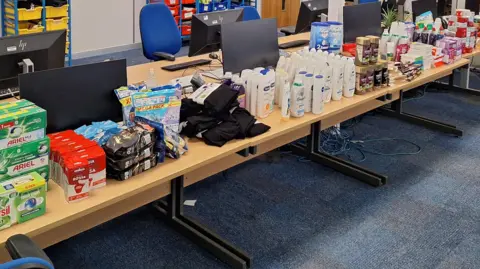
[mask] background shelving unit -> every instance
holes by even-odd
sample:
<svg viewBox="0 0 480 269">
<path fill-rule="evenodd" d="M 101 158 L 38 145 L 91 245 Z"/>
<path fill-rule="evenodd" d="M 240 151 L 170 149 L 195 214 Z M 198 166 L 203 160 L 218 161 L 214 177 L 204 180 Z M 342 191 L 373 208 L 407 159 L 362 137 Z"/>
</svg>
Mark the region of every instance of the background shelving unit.
<svg viewBox="0 0 480 269">
<path fill-rule="evenodd" d="M 231 9 L 244 6 L 248 6 L 257 7 L 257 0 L 146 0 L 147 4 L 152 3 L 157 3 L 159 2 L 164 3 L 170 8 L 172 15 L 175 19 L 179 28 L 180 34 L 181 32 L 182 39 L 189 39 L 191 31 L 191 19 L 194 14 Z"/>
<path fill-rule="evenodd" d="M 30 0 L 26 1 L 12 0 L 0 0 L 2 13 L 1 21 L 2 21 L 2 36 L 22 35 L 48 31 L 67 29 L 67 35 L 65 57 L 66 64 L 70 67 L 72 59 L 71 24 L 71 0 L 67 0 L 67 4 L 60 7 L 49 6 L 46 0 Z M 30 8 L 31 3 L 35 4 L 35 8 Z"/>
</svg>

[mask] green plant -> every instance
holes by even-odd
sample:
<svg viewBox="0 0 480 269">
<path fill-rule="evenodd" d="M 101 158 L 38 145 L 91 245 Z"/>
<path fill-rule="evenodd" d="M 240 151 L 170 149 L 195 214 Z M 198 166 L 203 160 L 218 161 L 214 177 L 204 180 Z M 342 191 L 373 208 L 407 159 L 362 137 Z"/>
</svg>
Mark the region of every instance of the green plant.
<svg viewBox="0 0 480 269">
<path fill-rule="evenodd" d="M 394 8 L 389 8 L 385 9 L 382 9 L 382 27 L 386 29 L 389 29 L 392 23 L 396 21 L 397 19 L 397 10 Z"/>
</svg>

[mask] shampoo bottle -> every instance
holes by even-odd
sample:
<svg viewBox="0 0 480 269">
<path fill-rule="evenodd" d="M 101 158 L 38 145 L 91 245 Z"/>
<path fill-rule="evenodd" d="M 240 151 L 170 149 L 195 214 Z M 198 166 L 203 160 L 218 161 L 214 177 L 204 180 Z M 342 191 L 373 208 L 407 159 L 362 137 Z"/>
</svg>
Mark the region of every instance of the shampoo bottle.
<svg viewBox="0 0 480 269">
<path fill-rule="evenodd" d="M 286 121 L 289 120 L 290 116 L 290 103 L 291 93 L 290 84 L 287 80 L 282 90 L 282 99 L 281 110 L 282 120 Z"/>
<path fill-rule="evenodd" d="M 331 101 L 332 97 L 332 82 L 333 68 L 331 64 L 332 63 L 327 62 L 324 69 L 323 75 L 325 83 L 324 89 L 324 93 L 323 95 L 324 99 L 324 103 L 328 103 Z"/>
<path fill-rule="evenodd" d="M 314 79 L 314 84 L 313 88 L 312 109 L 313 114 L 320 114 L 323 112 L 324 104 L 323 97 L 324 83 L 324 79 L 322 75 L 316 75 Z"/>
<path fill-rule="evenodd" d="M 304 86 L 302 80 L 298 74 L 295 78 L 294 82 L 291 89 L 291 116 L 296 117 L 303 117 L 304 115 Z"/>
<path fill-rule="evenodd" d="M 332 100 L 337 101 L 341 100 L 343 93 L 343 63 L 340 56 L 338 55 L 330 59 L 333 63 L 332 82 Z"/>
<path fill-rule="evenodd" d="M 356 74 L 355 65 L 353 59 L 349 58 L 345 58 L 346 60 L 345 64 L 344 79 L 343 96 L 348 98 L 353 97 L 354 93 L 355 93 L 356 81 Z"/>
<path fill-rule="evenodd" d="M 312 97 L 313 85 L 314 79 L 313 74 L 309 73 L 311 74 L 306 74 L 304 78 L 304 110 L 306 113 L 311 112 L 312 106 Z"/>
</svg>

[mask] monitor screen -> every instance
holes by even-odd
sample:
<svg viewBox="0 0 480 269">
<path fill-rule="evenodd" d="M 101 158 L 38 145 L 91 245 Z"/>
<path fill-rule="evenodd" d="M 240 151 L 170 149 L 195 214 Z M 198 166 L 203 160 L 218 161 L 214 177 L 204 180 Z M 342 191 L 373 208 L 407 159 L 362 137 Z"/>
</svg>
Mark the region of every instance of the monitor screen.
<svg viewBox="0 0 480 269">
<path fill-rule="evenodd" d="M 305 1 L 301 3 L 299 13 L 295 30 L 295 34 L 296 33 L 308 32 L 310 29 L 311 23 L 317 21 L 321 21 L 320 15 L 322 14 L 328 15 L 328 6 L 329 0 L 311 0 L 309 1 Z"/>
<path fill-rule="evenodd" d="M 431 11 L 434 19 L 437 18 L 438 14 L 438 9 L 436 0 L 414 0 L 416 1 L 412 1 L 412 8 L 413 18 L 415 18 L 420 15 L 426 12 Z"/>
<path fill-rule="evenodd" d="M 382 32 L 381 25 L 381 20 L 382 16 L 381 11 L 381 5 L 380 1 L 375 3 L 370 3 L 351 6 L 345 6 L 344 9 L 343 19 L 344 21 L 344 43 L 350 43 L 355 42 L 357 37 L 360 37 L 370 35 L 380 36 Z M 359 14 L 363 14 L 360 17 Z"/>
<path fill-rule="evenodd" d="M 243 69 L 252 69 L 256 67 L 262 67 L 275 66 L 279 58 L 277 23 L 277 19 L 263 19 L 233 23 L 221 25 L 222 33 L 221 37 L 222 43 L 223 65 L 224 72 L 240 73 Z"/>
<path fill-rule="evenodd" d="M 189 55 L 190 57 L 211 52 L 218 51 L 220 48 L 221 36 L 221 24 L 243 21 L 243 9 L 237 9 L 197 14 L 192 17 L 192 24 L 190 40 Z"/>
<path fill-rule="evenodd" d="M 28 59 L 34 64 L 34 71 L 39 71 L 63 67 L 65 62 L 66 30 L 52 31 L 28 35 L 0 37 L 0 89 L 12 88 L 18 86 L 18 75 L 23 73 L 23 67 L 18 64 Z"/>
<path fill-rule="evenodd" d="M 19 80 L 20 93 L 21 97 L 31 101 L 37 105 L 47 110 L 47 132 L 50 133 L 64 130 L 77 128 L 84 124 L 89 124 L 94 121 L 102 121 L 107 120 L 118 121 L 122 121 L 122 108 L 114 92 L 114 89 L 127 85 L 126 60 L 119 60 L 50 70 L 20 75 Z"/>
</svg>

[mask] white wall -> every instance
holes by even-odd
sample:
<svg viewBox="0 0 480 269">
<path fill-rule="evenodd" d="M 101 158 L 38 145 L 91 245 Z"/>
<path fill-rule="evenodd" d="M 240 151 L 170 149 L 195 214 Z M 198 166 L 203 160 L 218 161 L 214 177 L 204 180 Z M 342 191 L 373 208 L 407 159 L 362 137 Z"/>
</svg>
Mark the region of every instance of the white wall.
<svg viewBox="0 0 480 269">
<path fill-rule="evenodd" d="M 72 2 L 72 49 L 74 54 L 126 45 L 132 44 L 134 36 L 134 27 L 133 23 L 134 17 L 134 4 L 133 0 L 78 0 Z"/>
</svg>

